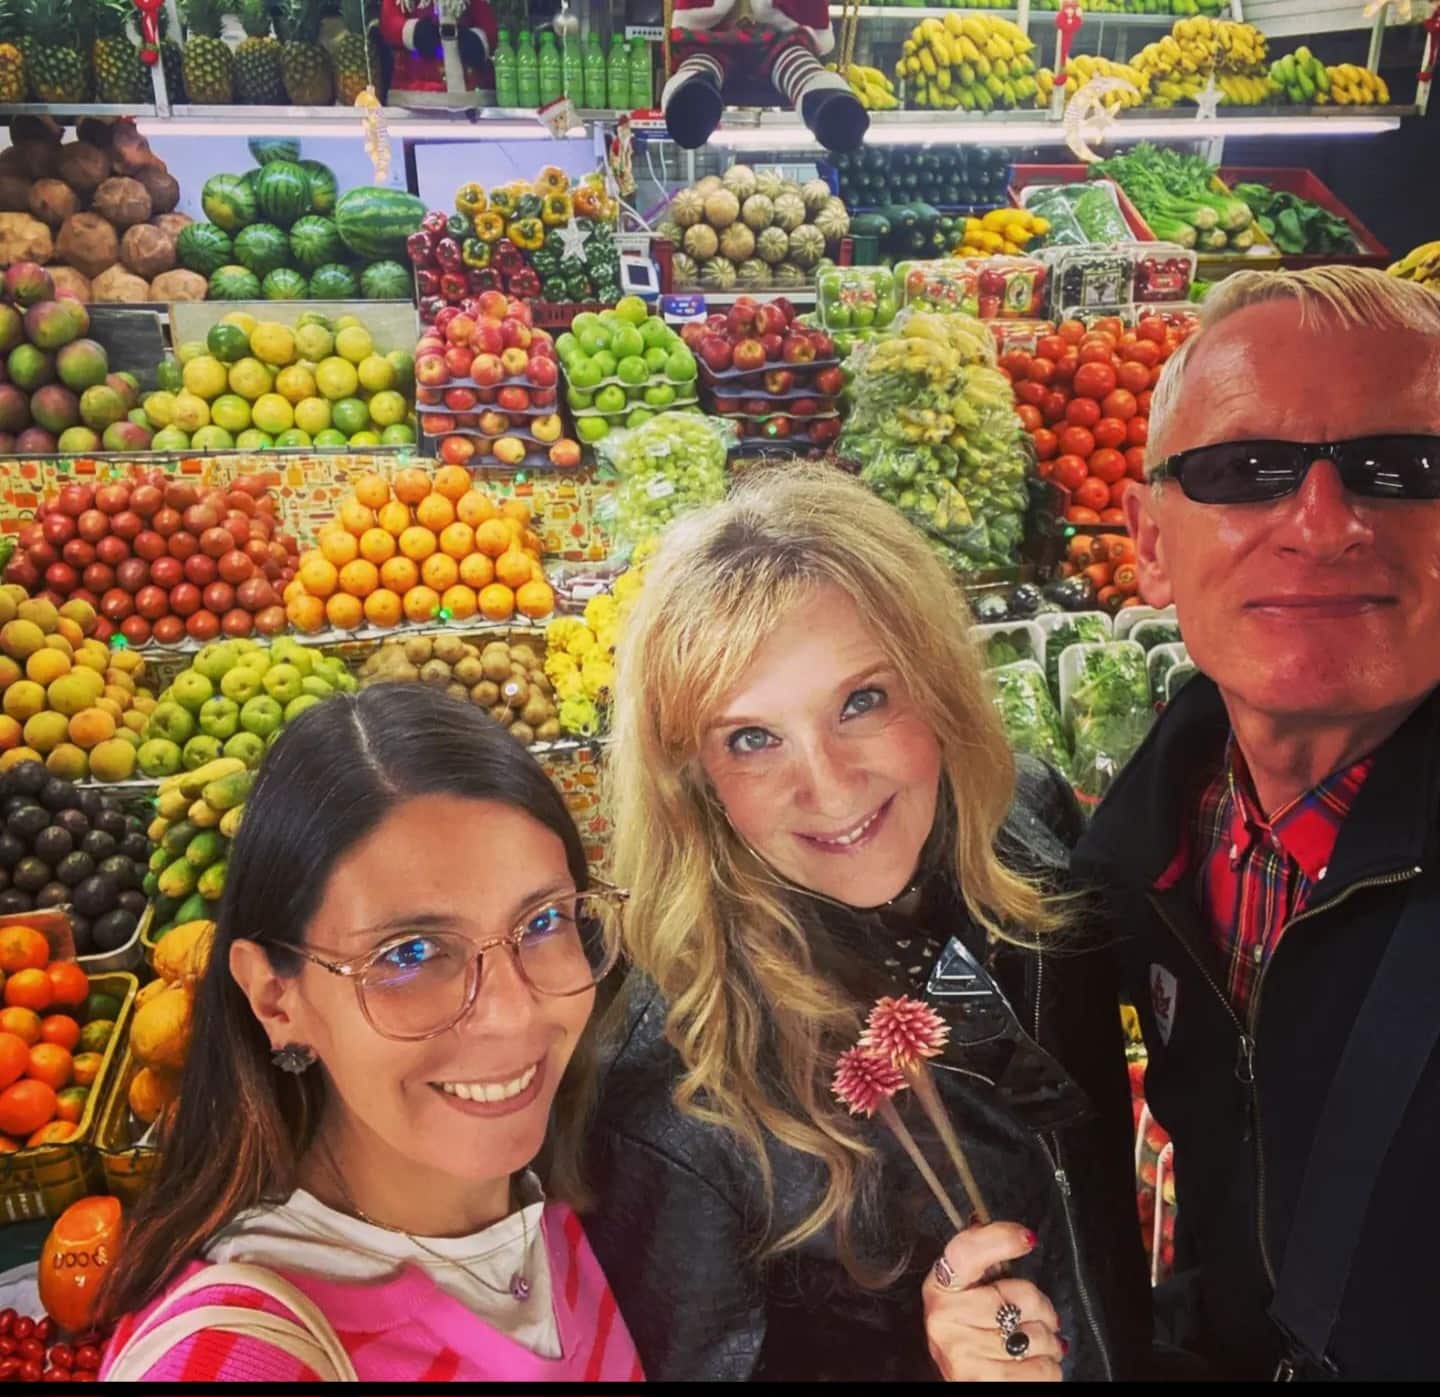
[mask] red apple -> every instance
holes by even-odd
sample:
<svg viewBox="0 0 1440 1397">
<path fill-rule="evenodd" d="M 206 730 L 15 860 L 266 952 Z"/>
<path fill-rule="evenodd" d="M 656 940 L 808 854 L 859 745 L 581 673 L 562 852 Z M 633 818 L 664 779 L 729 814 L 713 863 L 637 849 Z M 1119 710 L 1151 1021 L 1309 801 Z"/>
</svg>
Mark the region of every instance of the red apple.
<svg viewBox="0 0 1440 1397">
<path fill-rule="evenodd" d="M 530 356 L 526 350 L 517 346 L 505 348 L 500 357 L 503 370 L 508 378 L 518 378 L 523 377 L 528 366 Z"/>
<path fill-rule="evenodd" d="M 254 614 L 254 628 L 257 633 L 268 636 L 279 634 L 285 628 L 287 621 L 285 610 L 280 606 L 270 606 Z"/>
<path fill-rule="evenodd" d="M 823 396 L 832 397 L 840 393 L 844 386 L 844 371 L 836 365 L 816 371 L 814 382 L 815 390 Z"/>
<path fill-rule="evenodd" d="M 683 325 L 680 331 L 682 342 L 693 351 L 696 351 L 700 340 L 709 332 L 703 322 L 697 321 L 691 321 Z"/>
<path fill-rule="evenodd" d="M 235 549 L 220 557 L 218 564 L 219 577 L 233 586 L 244 582 L 254 574 L 256 563 L 249 553 Z M 227 608 L 211 608 L 221 610 Z"/>
<path fill-rule="evenodd" d="M 243 551 L 255 566 L 262 566 L 269 557 L 268 541 L 258 537 L 252 537 L 245 545 Z"/>
<path fill-rule="evenodd" d="M 118 536 L 111 534 L 102 538 L 95 544 L 97 561 L 114 567 L 130 556 L 131 551 L 126 541 Z"/>
<path fill-rule="evenodd" d="M 787 409 L 791 415 L 797 418 L 808 418 L 813 417 L 821 410 L 818 400 L 812 397 L 806 397 L 793 400 L 787 404 Z"/>
<path fill-rule="evenodd" d="M 735 368 L 748 371 L 762 369 L 766 361 L 766 350 L 762 341 L 752 338 L 745 338 L 735 345 L 732 357 L 732 361 Z"/>
<path fill-rule="evenodd" d="M 179 530 L 182 526 L 182 518 L 179 512 L 172 507 L 164 506 L 157 511 L 152 518 L 151 525 L 154 531 L 167 538 Z"/>
<path fill-rule="evenodd" d="M 448 465 L 458 465 L 463 466 L 469 463 L 475 452 L 475 440 L 466 436 L 451 434 L 445 436 L 440 440 L 437 453 L 442 462 Z"/>
<path fill-rule="evenodd" d="M 247 515 L 237 511 L 229 512 L 220 527 L 230 534 L 233 545 L 238 547 L 243 545 L 251 535 L 252 529 L 251 518 Z"/>
<path fill-rule="evenodd" d="M 443 396 L 444 405 L 453 412 L 466 413 L 471 411 L 476 407 L 478 399 L 474 390 L 463 387 L 455 387 L 447 390 Z"/>
<path fill-rule="evenodd" d="M 417 383 L 430 386 L 437 386 L 448 382 L 450 375 L 444 357 L 438 354 L 424 355 L 415 362 L 415 374 Z"/>
<path fill-rule="evenodd" d="M 183 619 L 176 615 L 167 614 L 154 622 L 152 626 L 152 636 L 157 643 L 168 646 L 176 645 L 185 636 L 185 627 Z"/>
<path fill-rule="evenodd" d="M 475 355 L 475 351 L 463 344 L 453 344 L 446 350 L 444 361 L 450 378 L 469 378 Z"/>
<path fill-rule="evenodd" d="M 150 566 L 144 560 L 132 557 L 127 559 L 116 568 L 116 586 L 133 596 L 150 581 Z"/>
<path fill-rule="evenodd" d="M 181 513 L 197 503 L 199 496 L 197 487 L 186 480 L 168 480 L 164 488 L 164 505 Z"/>
<path fill-rule="evenodd" d="M 170 536 L 167 545 L 170 555 L 183 561 L 189 558 L 197 552 L 199 546 L 198 541 L 194 534 L 184 530 L 180 530 Z"/>
<path fill-rule="evenodd" d="M 276 604 L 279 600 L 269 580 L 259 576 L 248 579 L 236 589 L 237 604 L 246 610 L 254 613 Z"/>
<path fill-rule="evenodd" d="M 531 354 L 527 365 L 526 376 L 534 387 L 545 388 L 553 387 L 558 381 L 558 367 L 554 359 Z"/>
<path fill-rule="evenodd" d="M 5 567 L 3 577 L 6 583 L 20 586 L 31 593 L 40 581 L 41 574 L 24 554 L 15 553 Z"/>
<path fill-rule="evenodd" d="M 779 333 L 783 335 L 789 323 L 781 309 L 773 304 L 766 304 L 759 307 L 755 316 L 756 329 L 760 334 Z"/>
<path fill-rule="evenodd" d="M 250 517 L 256 513 L 256 498 L 246 490 L 233 489 L 225 495 L 224 501 L 227 511 L 238 512 Z"/>
<path fill-rule="evenodd" d="M 531 328 L 525 321 L 512 313 L 501 324 L 501 332 L 506 348 L 514 348 L 528 349 L 533 337 Z"/>
<path fill-rule="evenodd" d="M 94 545 L 81 538 L 73 538 L 65 544 L 62 550 L 63 561 L 79 571 L 83 570 L 96 560 Z"/>
<path fill-rule="evenodd" d="M 101 595 L 115 586 L 115 571 L 112 567 L 102 562 L 95 562 L 85 568 L 82 575 L 82 581 L 85 589 L 97 595 Z"/>
<path fill-rule="evenodd" d="M 203 589 L 216 579 L 218 572 L 216 560 L 211 556 L 198 550 L 183 559 L 185 579 L 194 585 Z"/>
<path fill-rule="evenodd" d="M 757 329 L 757 315 L 759 308 L 752 299 L 742 298 L 736 301 L 726 317 L 727 329 L 732 338 L 739 340 L 755 333 Z"/>
<path fill-rule="evenodd" d="M 826 445 L 834 441 L 839 437 L 841 430 L 841 422 L 838 416 L 830 418 L 824 418 L 811 424 L 810 433 L 812 442 L 817 445 Z"/>
<path fill-rule="evenodd" d="M 711 373 L 719 374 L 727 372 L 731 368 L 734 361 L 734 353 L 728 340 L 721 336 L 702 331 L 698 339 L 698 345 L 694 350 Z M 763 348 L 761 354 L 763 362 Z"/>
<path fill-rule="evenodd" d="M 501 359 L 498 354 L 482 353 L 476 356 L 471 367 L 471 376 L 475 382 L 483 387 L 493 387 L 501 383 L 506 375 Z"/>
<path fill-rule="evenodd" d="M 138 647 L 144 646 L 150 639 L 152 635 L 152 628 L 150 622 L 140 615 L 131 615 L 121 623 L 120 630 L 130 645 Z"/>
<path fill-rule="evenodd" d="M 788 393 L 795 387 L 795 374 L 789 370 L 782 369 L 766 371 L 763 379 L 765 390 L 772 395 L 783 395 Z"/>
<path fill-rule="evenodd" d="M 227 610 L 221 617 L 221 629 L 227 636 L 240 637 L 250 635 L 254 627 L 254 621 L 250 612 L 239 608 Z"/>
<path fill-rule="evenodd" d="M 821 330 L 814 330 L 809 332 L 808 337 L 815 352 L 815 359 L 820 360 L 826 360 L 834 358 L 836 353 L 834 343 L 830 336 Z"/>
<path fill-rule="evenodd" d="M 497 404 L 504 412 L 525 412 L 530 406 L 530 396 L 526 389 L 516 386 L 502 388 L 497 395 Z"/>
<path fill-rule="evenodd" d="M 168 551 L 165 538 L 152 529 L 145 529 L 132 541 L 132 548 L 135 555 L 152 562 L 166 555 Z"/>
<path fill-rule="evenodd" d="M 144 528 L 144 521 L 133 511 L 127 509 L 110 516 L 110 526 L 112 534 L 127 541 L 135 539 Z"/>
<path fill-rule="evenodd" d="M 815 347 L 808 337 L 793 334 L 785 337 L 782 348 L 782 356 L 787 363 L 811 363 L 816 357 Z"/>
<path fill-rule="evenodd" d="M 152 622 L 161 618 L 169 613 L 169 600 L 167 592 L 160 587 L 152 584 L 144 587 L 135 594 L 135 608 L 139 615 Z"/>
<path fill-rule="evenodd" d="M 130 507 L 144 519 L 152 519 L 163 504 L 163 491 L 154 484 L 144 483 L 131 492 Z"/>
<path fill-rule="evenodd" d="M 468 345 L 470 336 L 474 329 L 477 322 L 474 317 L 467 315 L 462 313 L 449 319 L 442 328 L 444 334 L 448 342 L 452 345 Z"/>
<path fill-rule="evenodd" d="M 505 347 L 504 339 L 498 321 L 487 319 L 479 321 L 470 338 L 470 346 L 478 354 L 490 354 L 498 357 Z"/>
<path fill-rule="evenodd" d="M 766 333 L 759 338 L 765 353 L 767 362 L 776 362 L 781 361 L 784 341 L 781 336 L 775 333 Z"/>
</svg>

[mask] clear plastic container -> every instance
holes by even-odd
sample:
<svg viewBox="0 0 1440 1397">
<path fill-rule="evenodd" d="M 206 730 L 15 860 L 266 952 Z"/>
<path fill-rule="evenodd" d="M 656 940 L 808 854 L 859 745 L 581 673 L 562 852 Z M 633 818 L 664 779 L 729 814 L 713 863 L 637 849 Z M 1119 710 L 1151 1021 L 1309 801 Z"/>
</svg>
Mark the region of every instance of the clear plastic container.
<svg viewBox="0 0 1440 1397">
<path fill-rule="evenodd" d="M 1197 258 L 1194 251 L 1169 242 L 1133 243 L 1136 264 L 1133 299 L 1141 305 L 1186 302 L 1196 275 Z"/>
<path fill-rule="evenodd" d="M 1004 621 L 971 627 L 970 639 L 981 648 L 985 667 L 993 669 L 1024 661 L 1033 661 L 1043 669 L 1045 661 L 1045 632 L 1035 621 Z"/>
<path fill-rule="evenodd" d="M 1193 661 L 1188 659 L 1173 666 L 1168 672 L 1165 678 L 1165 703 L 1171 702 L 1182 687 L 1199 672 Z"/>
<path fill-rule="evenodd" d="M 1162 615 L 1142 621 L 1131 627 L 1126 638 L 1134 640 L 1148 653 L 1159 647 L 1184 643 L 1177 620 L 1173 615 L 1166 616 Z"/>
<path fill-rule="evenodd" d="M 1118 640 L 1130 638 L 1131 631 L 1143 621 L 1162 620 L 1177 624 L 1175 607 L 1171 606 L 1161 609 L 1144 605 L 1136 607 L 1124 608 L 1115 615 L 1113 628 L 1114 638 Z"/>
<path fill-rule="evenodd" d="M 1133 640 L 1068 646 L 1060 658 L 1061 715 L 1071 742 L 1073 756 L 1072 779 L 1078 792 L 1091 797 L 1101 797 L 1123 765 L 1144 740 L 1155 717 L 1145 653 Z"/>
<path fill-rule="evenodd" d="M 1153 701 L 1159 703 L 1166 701 L 1168 675 L 1176 665 L 1188 662 L 1188 652 L 1183 644 L 1176 642 L 1156 645 L 1147 652 L 1147 669 Z"/>
<path fill-rule="evenodd" d="M 1043 260 L 1033 257 L 993 257 L 985 258 L 951 258 L 940 261 L 900 262 L 895 270 L 901 286 L 901 304 L 929 311 L 958 312 L 982 319 L 1034 319 L 1043 316 L 1047 302 L 1049 269 Z"/>
<path fill-rule="evenodd" d="M 994 702 L 1011 749 L 1042 759 L 1068 776 L 1070 766 L 1070 755 L 1059 715 L 1051 698 L 1041 666 L 1033 661 L 1022 661 L 993 669 L 989 674 L 994 687 Z"/>
<path fill-rule="evenodd" d="M 887 266 L 837 268 L 820 273 L 817 284 L 819 324 L 829 331 L 882 329 L 890 325 L 899 309 L 899 297 L 893 272 Z"/>
<path fill-rule="evenodd" d="M 1075 644 L 1107 642 L 1114 637 L 1113 619 L 1109 613 L 1099 611 L 1042 613 L 1036 619 L 1046 638 L 1045 665 L 1050 691 L 1058 703 L 1060 695 L 1060 658 L 1065 648 Z"/>
<path fill-rule="evenodd" d="M 1047 255 L 1051 265 L 1051 299 L 1056 308 L 1065 307 L 1064 318 L 1082 318 L 1094 315 L 1104 308 L 1133 303 L 1137 260 L 1134 250 L 1128 246 L 1115 247 L 1088 245 L 1080 247 L 1058 249 Z"/>
</svg>

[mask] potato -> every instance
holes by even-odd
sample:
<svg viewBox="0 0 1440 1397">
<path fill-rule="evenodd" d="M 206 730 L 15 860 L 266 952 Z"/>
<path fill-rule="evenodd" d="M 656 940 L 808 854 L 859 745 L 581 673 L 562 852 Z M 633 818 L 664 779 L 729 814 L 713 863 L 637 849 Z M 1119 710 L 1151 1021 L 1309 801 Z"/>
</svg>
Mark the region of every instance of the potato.
<svg viewBox="0 0 1440 1397">
<path fill-rule="evenodd" d="M 151 225 L 161 230 L 172 238 L 177 238 L 180 232 L 194 221 L 189 215 L 176 212 L 158 214 L 151 221 Z"/>
<path fill-rule="evenodd" d="M 133 274 L 116 264 L 96 277 L 92 284 L 92 297 L 95 302 L 123 303 L 144 302 L 149 300 L 149 285 L 144 279 Z"/>
<path fill-rule="evenodd" d="M 174 210 L 179 203 L 180 191 L 178 183 L 163 165 L 146 165 L 135 172 L 135 179 L 144 186 L 151 198 L 152 215 L 168 213 Z"/>
<path fill-rule="evenodd" d="M 72 215 L 80 210 L 80 202 L 75 192 L 62 180 L 46 178 L 34 181 L 29 193 L 28 206 L 32 216 L 45 223 L 52 229 L 57 229 Z"/>
<path fill-rule="evenodd" d="M 133 178 L 113 177 L 103 182 L 95 193 L 92 204 L 93 211 L 120 229 L 148 221 L 153 213 L 151 197 L 144 184 Z"/>
<path fill-rule="evenodd" d="M 208 283 L 205 277 L 197 273 L 183 269 L 176 269 L 157 276 L 151 283 L 151 300 L 166 302 L 189 301 L 204 301 L 208 290 Z"/>
<path fill-rule="evenodd" d="M 22 261 L 46 263 L 55 255 L 55 247 L 50 228 L 27 213 L 0 213 L 0 267 Z"/>
<path fill-rule="evenodd" d="M 94 212 L 73 214 L 63 225 L 56 243 L 56 251 L 61 260 L 77 269 L 84 275 L 95 278 L 117 263 L 119 256 L 119 241 L 115 228 L 103 217 Z"/>
<path fill-rule="evenodd" d="M 58 293 L 67 293 L 86 304 L 93 299 L 92 287 L 89 279 L 73 268 L 61 265 L 48 268 Z"/>
<path fill-rule="evenodd" d="M 176 264 L 175 242 L 159 229 L 147 224 L 136 224 L 126 230 L 121 241 L 120 259 L 129 270 L 150 280 L 174 268 Z"/>
<path fill-rule="evenodd" d="M 61 147 L 58 166 L 59 176 L 83 199 L 87 201 L 110 175 L 110 161 L 106 152 L 85 141 L 78 141 Z"/>
</svg>

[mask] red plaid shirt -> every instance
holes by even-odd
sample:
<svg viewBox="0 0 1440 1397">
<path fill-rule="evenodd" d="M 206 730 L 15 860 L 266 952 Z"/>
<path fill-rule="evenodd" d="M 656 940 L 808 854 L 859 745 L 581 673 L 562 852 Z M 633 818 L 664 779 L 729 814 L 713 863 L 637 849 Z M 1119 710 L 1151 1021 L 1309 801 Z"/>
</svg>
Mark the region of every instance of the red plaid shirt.
<svg viewBox="0 0 1440 1397">
<path fill-rule="evenodd" d="M 1336 772 L 1268 818 L 1261 813 L 1244 759 L 1231 737 L 1221 769 L 1202 794 L 1191 821 L 1189 849 L 1199 854 L 1184 861 L 1185 872 L 1193 872 L 1200 909 L 1222 958 L 1227 994 L 1237 1013 L 1244 1017 L 1260 973 L 1278 944 L 1288 922 L 1302 911 L 1316 883 L 1324 877 L 1342 826 L 1374 762 L 1369 757 Z"/>
</svg>

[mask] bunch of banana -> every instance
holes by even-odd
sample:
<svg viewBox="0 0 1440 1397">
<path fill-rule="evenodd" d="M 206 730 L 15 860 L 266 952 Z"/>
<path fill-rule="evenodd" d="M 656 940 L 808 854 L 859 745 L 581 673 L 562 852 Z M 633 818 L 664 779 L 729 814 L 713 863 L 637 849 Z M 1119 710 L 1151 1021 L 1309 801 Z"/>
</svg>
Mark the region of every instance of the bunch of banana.
<svg viewBox="0 0 1440 1397">
<path fill-rule="evenodd" d="M 1131 84 L 1135 91 L 1113 90 L 1105 93 L 1100 100 L 1110 110 L 1138 106 L 1145 102 L 1151 91 L 1151 77 L 1136 64 L 1121 63 L 1094 55 L 1081 55 L 1070 58 L 1065 85 L 1067 102 L 1087 83 L 1096 78 L 1113 78 L 1123 80 Z"/>
<path fill-rule="evenodd" d="M 1176 21 L 1170 34 L 1146 46 L 1134 57 L 1133 66 L 1150 77 L 1153 93 L 1152 106 L 1172 107 L 1183 100 L 1195 100 L 1207 88 L 1212 74 L 1226 104 L 1252 105 L 1265 101 L 1271 92 L 1265 80 L 1266 37 L 1252 25 L 1198 16 Z M 1258 87 L 1248 79 L 1262 80 Z"/>
<path fill-rule="evenodd" d="M 891 110 L 899 108 L 901 104 L 890 78 L 877 68 L 851 63 L 840 69 L 830 64 L 832 70 L 841 71 L 866 110 Z"/>
<path fill-rule="evenodd" d="M 1274 99 L 1279 90 L 1267 74 L 1258 76 L 1227 74 L 1217 77 L 1217 84 L 1222 94 L 1221 105 L 1246 106 L 1264 105 Z"/>
<path fill-rule="evenodd" d="M 956 13 L 922 20 L 905 41 L 896 71 L 898 79 L 907 80 L 909 105 L 917 109 L 981 111 L 1012 109 L 1048 97 L 1048 85 L 1042 86 L 1031 54 L 1035 46 L 1029 36 L 1011 22 L 997 16 Z"/>
<path fill-rule="evenodd" d="M 1388 274 L 1397 278 L 1418 283 L 1440 292 L 1440 240 L 1433 240 L 1417 247 L 1387 269 Z"/>
<path fill-rule="evenodd" d="M 1283 99 L 1298 105 L 1324 104 L 1330 102 L 1331 74 L 1321 60 L 1312 54 L 1308 47 L 1303 45 L 1270 65 L 1269 75 L 1272 82 L 1278 88 Z"/>
<path fill-rule="evenodd" d="M 1329 67 L 1330 98 L 1337 105 L 1387 105 L 1391 102 L 1388 86 L 1380 76 L 1354 64 L 1343 64 Z"/>
<path fill-rule="evenodd" d="M 952 249 L 952 255 L 962 257 L 1023 254 L 1034 239 L 1043 237 L 1050 229 L 1049 221 L 1025 209 L 1005 207 L 991 210 L 979 217 L 966 217 L 960 238 Z"/>
</svg>

